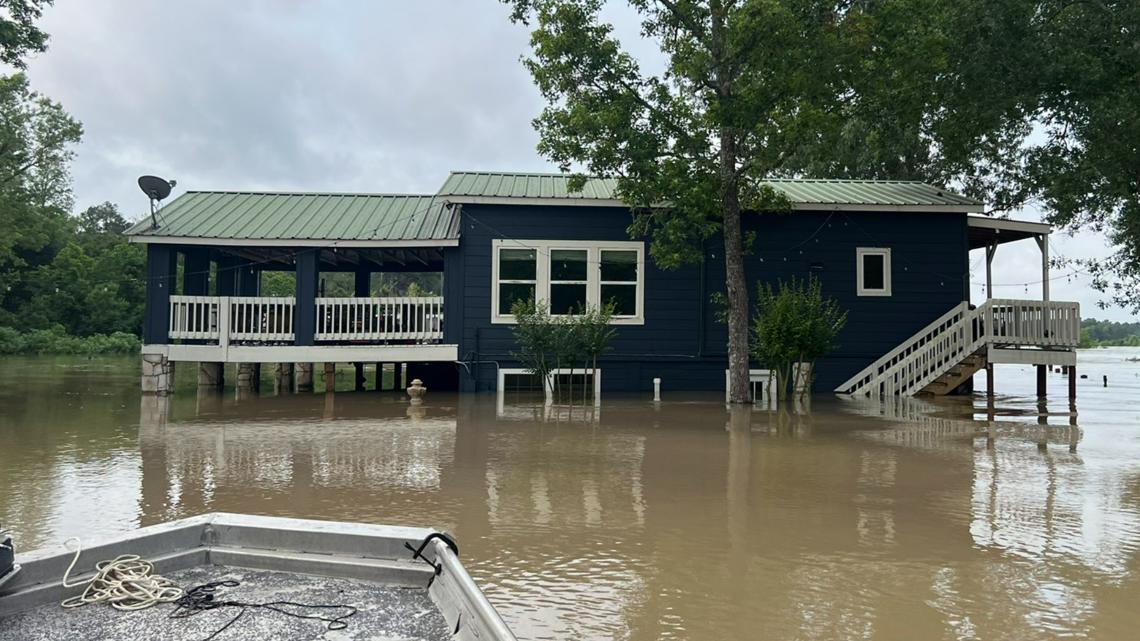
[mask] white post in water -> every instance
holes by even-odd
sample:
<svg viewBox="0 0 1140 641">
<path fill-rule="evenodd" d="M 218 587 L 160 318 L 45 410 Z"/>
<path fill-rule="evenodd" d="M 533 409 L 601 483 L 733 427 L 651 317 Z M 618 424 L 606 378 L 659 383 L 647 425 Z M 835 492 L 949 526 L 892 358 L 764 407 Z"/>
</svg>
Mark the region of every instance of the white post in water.
<svg viewBox="0 0 1140 641">
<path fill-rule="evenodd" d="M 657 377 L 653 379 L 654 392 L 654 396 L 653 400 L 656 402 L 660 402 L 661 398 L 661 378 Z"/>
</svg>

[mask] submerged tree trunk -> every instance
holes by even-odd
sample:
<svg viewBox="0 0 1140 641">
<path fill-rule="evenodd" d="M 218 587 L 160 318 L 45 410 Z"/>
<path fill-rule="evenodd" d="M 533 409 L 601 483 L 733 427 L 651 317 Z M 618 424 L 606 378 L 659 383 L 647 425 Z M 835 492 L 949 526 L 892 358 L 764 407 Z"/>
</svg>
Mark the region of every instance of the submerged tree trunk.
<svg viewBox="0 0 1140 641">
<path fill-rule="evenodd" d="M 726 281 L 728 305 L 727 321 L 728 327 L 729 387 L 729 399 L 731 403 L 749 403 L 751 394 L 749 376 L 748 316 L 749 298 L 743 263 L 743 244 L 738 180 L 736 174 L 736 142 L 733 132 L 727 128 L 721 133 L 720 174 L 722 197 L 723 231 L 725 247 Z"/>
</svg>

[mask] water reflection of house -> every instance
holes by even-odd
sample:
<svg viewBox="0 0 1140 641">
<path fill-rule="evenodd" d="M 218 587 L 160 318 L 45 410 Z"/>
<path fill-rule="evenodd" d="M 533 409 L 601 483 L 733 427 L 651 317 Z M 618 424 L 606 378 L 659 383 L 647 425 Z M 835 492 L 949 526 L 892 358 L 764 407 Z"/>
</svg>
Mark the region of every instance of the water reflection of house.
<svg viewBox="0 0 1140 641">
<path fill-rule="evenodd" d="M 358 418 L 352 395 L 343 395 L 335 417 L 298 421 L 226 422 L 224 413 L 161 425 L 162 412 L 151 412 L 140 431 L 146 518 L 216 509 L 425 524 L 453 529 L 495 601 L 515 605 L 507 615 L 531 636 L 613 637 L 632 630 L 643 638 L 695 633 L 712 638 L 733 637 L 747 624 L 760 636 L 775 638 L 943 638 L 950 629 L 962 637 L 1003 638 L 1014 620 L 1018 630 L 1039 629 L 1041 612 L 1056 611 L 1073 630 L 1092 629 L 1095 605 L 1105 598 L 1098 582 L 1123 581 L 1135 570 L 1136 509 L 1109 510 L 1134 517 L 1109 523 L 1093 538 L 1079 532 L 1093 472 L 1065 448 L 1038 449 L 1032 441 L 1000 440 L 992 450 L 970 437 L 892 439 L 880 436 L 900 425 L 843 405 L 816 404 L 808 415 L 749 412 L 728 416 L 709 403 L 673 403 L 661 410 L 646 403 L 609 403 L 598 420 L 501 420 L 493 400 L 445 399 L 417 419 L 397 405 L 372 407 L 379 419 Z M 1091 500 L 1125 502 L 1122 487 Z"/>
</svg>

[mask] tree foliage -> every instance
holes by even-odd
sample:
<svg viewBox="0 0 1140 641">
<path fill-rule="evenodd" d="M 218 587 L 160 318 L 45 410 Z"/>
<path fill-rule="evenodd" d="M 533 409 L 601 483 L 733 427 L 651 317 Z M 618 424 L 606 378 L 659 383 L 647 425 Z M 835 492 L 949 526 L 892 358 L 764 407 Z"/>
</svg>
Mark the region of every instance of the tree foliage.
<svg viewBox="0 0 1140 641">
<path fill-rule="evenodd" d="M 0 0 L 0 62 L 22 69 L 25 67 L 24 57 L 31 53 L 39 53 L 45 51 L 47 47 L 48 35 L 35 24 L 42 14 L 44 8 L 53 4 L 53 0 Z"/>
<path fill-rule="evenodd" d="M 847 313 L 841 309 L 835 300 L 825 297 L 818 279 L 810 277 L 806 280 L 793 278 L 790 283 L 780 281 L 775 288 L 769 283 L 759 284 L 755 315 L 752 328 L 754 339 L 752 346 L 753 356 L 776 374 L 776 384 L 780 391 L 777 396 L 791 398 L 783 393 L 792 389 L 794 368 L 798 364 L 809 389 L 815 361 L 836 347 L 836 340 L 846 323 Z"/>
</svg>

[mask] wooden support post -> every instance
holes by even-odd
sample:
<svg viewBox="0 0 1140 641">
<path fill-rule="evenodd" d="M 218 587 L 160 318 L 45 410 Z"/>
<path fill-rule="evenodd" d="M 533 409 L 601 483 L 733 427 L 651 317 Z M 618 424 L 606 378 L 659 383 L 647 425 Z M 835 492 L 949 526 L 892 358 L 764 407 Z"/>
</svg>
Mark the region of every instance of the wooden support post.
<svg viewBox="0 0 1140 641">
<path fill-rule="evenodd" d="M 986 298 L 994 298 L 992 278 L 992 264 L 994 256 L 996 252 L 997 244 L 992 244 L 986 247 Z"/>
<path fill-rule="evenodd" d="M 1036 365 L 1036 381 L 1037 395 L 1040 399 L 1046 397 L 1047 393 L 1047 365 Z"/>
<path fill-rule="evenodd" d="M 384 389 L 383 381 L 384 375 L 384 371 L 385 363 L 379 362 L 375 364 L 376 375 L 375 390 L 378 391 L 383 391 Z"/>
<path fill-rule="evenodd" d="M 355 373 L 355 391 L 365 391 L 365 364 L 361 362 L 354 363 Z"/>
<path fill-rule="evenodd" d="M 992 404 L 995 395 L 994 374 L 994 363 L 986 363 L 987 383 L 987 397 Z"/>
<path fill-rule="evenodd" d="M 1070 403 L 1075 402 L 1076 398 L 1076 387 L 1077 383 L 1076 366 L 1068 366 L 1068 396 Z"/>
<path fill-rule="evenodd" d="M 394 363 L 393 384 L 393 389 L 397 391 L 404 389 L 403 376 L 403 371 L 405 364 L 397 362 L 398 363 Z"/>
<path fill-rule="evenodd" d="M 336 378 L 335 377 L 335 370 L 336 364 L 332 362 L 326 362 L 324 365 L 324 375 L 325 389 L 326 393 L 335 391 Z"/>
<path fill-rule="evenodd" d="M 1035 237 L 1037 243 L 1040 249 L 1042 257 L 1042 301 L 1049 301 L 1050 297 L 1049 276 L 1049 257 L 1048 234 L 1042 234 Z"/>
</svg>

